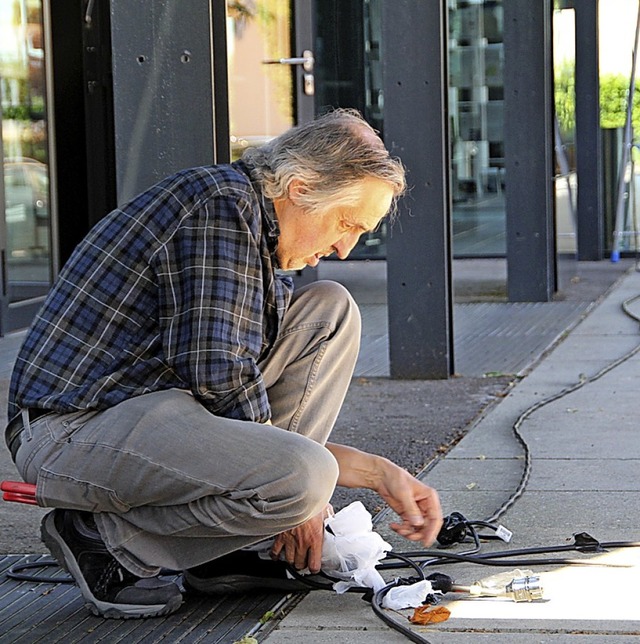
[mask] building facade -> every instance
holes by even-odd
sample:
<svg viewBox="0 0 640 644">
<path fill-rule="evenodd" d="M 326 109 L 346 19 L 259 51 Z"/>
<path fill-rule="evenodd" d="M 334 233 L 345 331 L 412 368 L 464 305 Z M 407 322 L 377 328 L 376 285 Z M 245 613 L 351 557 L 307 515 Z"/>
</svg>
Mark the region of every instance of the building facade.
<svg viewBox="0 0 640 644">
<path fill-rule="evenodd" d="M 453 370 L 451 347 L 451 259 L 487 256 L 508 259 L 510 300 L 545 301 L 562 285 L 561 260 L 578 256 L 580 215 L 576 139 L 582 137 L 584 150 L 597 136 L 592 125 L 580 135 L 576 128 L 575 82 L 597 68 L 597 43 L 576 62 L 576 46 L 586 23 L 597 30 L 598 0 L 556 3 L 519 0 L 399 0 L 393 4 L 382 0 L 140 0 L 134 4 L 126 0 L 0 0 L 0 78 L 3 178 L 0 182 L 0 234 L 3 286 L 0 331 L 4 333 L 27 325 L 61 266 L 83 234 L 106 212 L 162 176 L 187 165 L 228 161 L 304 119 L 336 106 L 358 108 L 382 134 L 394 153 L 407 160 L 412 193 L 411 217 L 423 213 L 422 224 L 408 234 L 419 239 L 411 261 L 403 261 L 405 239 L 382 228 L 361 241 L 353 256 L 393 262 L 390 280 L 416 276 L 416 319 L 428 319 L 425 351 L 407 348 L 417 365 L 434 362 L 427 371 L 411 370 L 407 377 L 444 376 Z M 554 72 L 567 85 L 560 111 L 553 104 Z M 589 206 L 601 229 L 604 215 L 602 195 L 596 191 Z M 439 287 L 420 294 L 425 270 Z M 516 196 L 531 188 L 536 198 L 525 208 Z M 607 254 L 606 240 L 598 238 L 596 256 Z M 402 350 L 395 362 L 408 362 Z M 588 107 L 597 111 L 597 94 Z"/>
</svg>

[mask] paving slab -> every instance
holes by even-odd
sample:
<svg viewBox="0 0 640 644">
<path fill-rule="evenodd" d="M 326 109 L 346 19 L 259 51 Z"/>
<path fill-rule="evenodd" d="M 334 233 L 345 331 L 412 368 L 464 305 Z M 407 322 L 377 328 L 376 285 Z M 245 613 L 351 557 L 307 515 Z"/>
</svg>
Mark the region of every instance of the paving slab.
<svg viewBox="0 0 640 644">
<path fill-rule="evenodd" d="M 638 325 L 621 313 L 619 302 L 640 292 L 640 275 L 630 272 L 595 306 L 510 390 L 503 391 L 506 381 L 452 380 L 445 385 L 369 380 L 356 381 L 336 436 L 394 455 L 413 468 L 432 461 L 424 473 L 425 480 L 439 489 L 446 514 L 456 510 L 471 519 L 484 519 L 503 504 L 519 483 L 523 466 L 522 449 L 512 433 L 512 424 L 525 409 L 579 380 L 582 374 L 590 375 L 633 348 L 640 339 Z M 574 533 L 585 530 L 601 541 L 640 540 L 640 481 L 638 477 L 637 394 L 640 360 L 632 359 L 601 380 L 540 409 L 528 418 L 522 430 L 533 451 L 533 469 L 524 495 L 498 520 L 515 533 L 510 544 L 491 542 L 482 546 L 484 552 L 536 546 L 570 544 Z M 637 549 L 619 549 L 603 555 L 603 561 L 632 567 L 547 565 L 535 567 L 543 576 L 548 600 L 537 605 L 490 600 L 452 602 L 453 616 L 448 622 L 432 627 L 416 629 L 427 642 L 465 644 L 472 641 L 525 644 L 531 642 L 640 642 L 640 612 L 636 608 L 640 566 Z M 395 643 L 407 641 L 381 622 L 359 595 L 322 591 L 310 593 L 267 635 L 258 639 L 269 644 L 347 642 Z M 465 583 L 505 569 L 458 563 L 441 569 Z M 417 549 L 389 529 L 392 513 L 386 513 L 376 528 L 395 550 Z M 426 442 L 434 435 L 456 446 L 444 458 Z M 14 506 L 16 514 L 29 514 L 27 529 L 37 526 L 39 509 Z M 30 552 L 28 542 L 13 540 L 16 552 Z M 378 310 L 372 312 L 372 328 L 382 323 Z M 601 555 L 570 553 L 591 561 Z M 460 440 L 463 430 L 475 418 L 470 432 Z M 412 413 L 403 413 L 403 405 L 412 407 Z M 406 613 L 396 617 L 406 624 Z M 469 549 L 468 543 L 452 551 Z M 496 399 L 487 405 L 487 396 Z"/>
<path fill-rule="evenodd" d="M 491 542 L 483 547 L 483 552 L 528 547 L 572 544 L 575 533 L 585 531 L 602 542 L 640 541 L 640 480 L 637 475 L 640 458 L 640 443 L 637 432 L 639 359 L 634 356 L 603 377 L 532 412 L 520 429 L 532 452 L 532 472 L 523 494 L 498 521 L 515 533 L 509 545 Z M 477 420 L 470 432 L 443 458 L 436 459 L 422 478 L 439 489 L 445 513 L 458 510 L 471 520 L 485 518 L 502 506 L 517 487 L 523 472 L 522 450 L 511 428 L 518 416 L 535 404 L 596 373 L 637 346 L 640 339 L 638 325 L 621 313 L 620 301 L 640 293 L 640 275 L 631 272 L 600 303 L 495 406 Z M 545 602 L 519 603 L 495 599 L 444 601 L 453 614 L 447 622 L 418 631 L 425 641 L 434 643 L 499 642 L 627 642 L 640 640 L 640 612 L 635 591 L 640 577 L 640 548 L 619 548 L 603 553 L 563 553 L 549 557 L 565 556 L 587 562 L 579 566 L 540 564 L 534 567 L 545 587 Z M 357 600 L 311 593 L 273 635 L 291 639 L 269 639 L 269 643 L 290 641 L 329 642 L 340 633 L 345 641 L 361 641 L 364 632 L 356 629 L 345 638 L 344 628 L 367 628 L 367 641 L 396 641 L 396 634 L 389 631 L 384 637 L 371 621 L 372 615 Z M 465 584 L 506 568 L 460 564 L 443 566 L 443 570 Z M 388 526 L 394 515 L 388 512 L 376 529 L 397 550 L 408 543 L 397 537 Z M 325 636 L 304 629 L 309 624 L 318 624 Z M 339 603 L 342 613 L 333 609 Z"/>
<path fill-rule="evenodd" d="M 602 459 L 595 456 L 588 460 L 537 458 L 527 486 L 528 491 L 637 491 L 638 483 L 636 478 L 640 468 L 640 458 L 614 458 Z M 438 471 L 429 480 L 442 494 L 451 490 L 458 490 L 466 488 L 470 491 L 491 490 L 510 492 L 519 483 L 521 470 L 513 461 L 505 459 L 487 459 L 482 461 L 470 459 L 463 463 L 459 458 L 454 461 L 446 460 L 438 467 Z"/>
</svg>

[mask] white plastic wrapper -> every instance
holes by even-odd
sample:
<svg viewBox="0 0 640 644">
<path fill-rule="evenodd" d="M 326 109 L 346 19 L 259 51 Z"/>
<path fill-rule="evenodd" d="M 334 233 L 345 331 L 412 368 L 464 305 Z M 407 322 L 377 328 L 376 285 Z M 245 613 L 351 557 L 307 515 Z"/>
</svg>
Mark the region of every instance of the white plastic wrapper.
<svg viewBox="0 0 640 644">
<path fill-rule="evenodd" d="M 341 580 L 333 584 L 334 591 L 342 594 L 352 587 L 367 587 L 377 591 L 387 584 L 375 567 L 391 549 L 391 545 L 384 541 L 381 536 L 373 531 L 371 515 L 360 501 L 355 501 L 332 516 L 325 519 L 325 531 L 321 570 L 328 575 Z"/>
<path fill-rule="evenodd" d="M 429 580 L 422 580 L 413 584 L 393 587 L 384 595 L 382 603 L 383 607 L 388 609 L 399 610 L 407 608 L 416 608 L 422 605 L 427 595 L 435 593 Z"/>
</svg>

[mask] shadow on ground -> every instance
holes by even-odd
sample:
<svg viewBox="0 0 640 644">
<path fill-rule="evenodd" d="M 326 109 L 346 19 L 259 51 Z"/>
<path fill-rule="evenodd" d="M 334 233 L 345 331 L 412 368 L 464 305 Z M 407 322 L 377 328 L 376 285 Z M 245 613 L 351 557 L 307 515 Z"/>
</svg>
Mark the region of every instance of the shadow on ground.
<svg viewBox="0 0 640 644">
<path fill-rule="evenodd" d="M 452 378 L 448 380 L 421 381 L 392 380 L 384 378 L 358 378 L 353 381 L 331 437 L 332 441 L 384 456 L 416 474 L 435 458 L 444 454 L 460 440 L 486 408 L 505 396 L 514 380 L 511 376 L 490 378 Z M 338 488 L 332 500 L 336 510 L 355 500 L 361 500 L 370 512 L 375 513 L 383 508 L 378 495 L 368 490 Z"/>
</svg>

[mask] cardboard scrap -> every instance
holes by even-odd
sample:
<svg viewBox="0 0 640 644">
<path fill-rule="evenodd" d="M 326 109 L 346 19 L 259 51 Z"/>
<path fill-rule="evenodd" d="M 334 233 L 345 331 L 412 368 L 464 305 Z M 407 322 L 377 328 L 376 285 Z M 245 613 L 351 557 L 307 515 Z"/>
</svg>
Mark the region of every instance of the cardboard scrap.
<svg viewBox="0 0 640 644">
<path fill-rule="evenodd" d="M 450 610 L 443 606 L 438 606 L 424 605 L 415 609 L 414 614 L 409 617 L 409 621 L 414 624 L 423 625 L 443 622 L 448 620 L 451 614 Z"/>
</svg>

